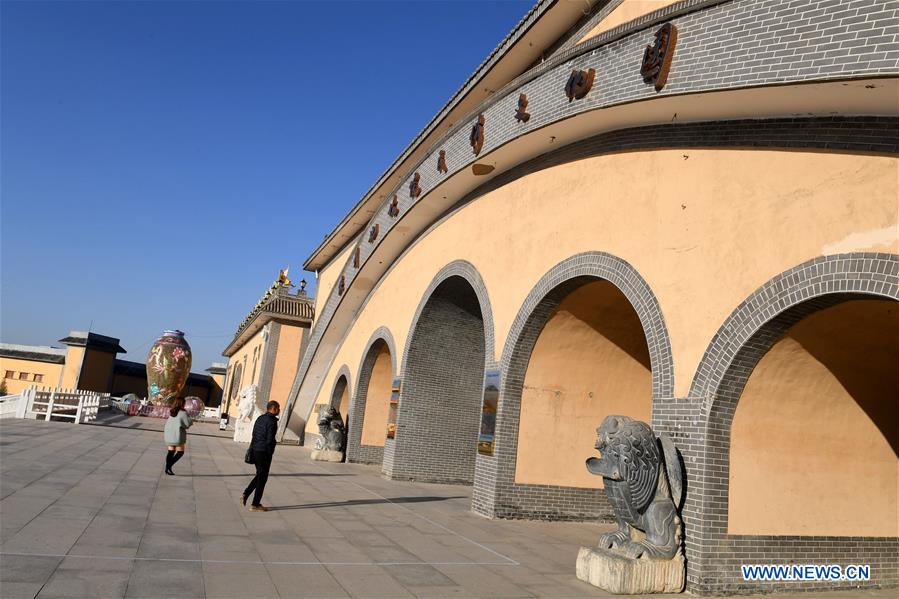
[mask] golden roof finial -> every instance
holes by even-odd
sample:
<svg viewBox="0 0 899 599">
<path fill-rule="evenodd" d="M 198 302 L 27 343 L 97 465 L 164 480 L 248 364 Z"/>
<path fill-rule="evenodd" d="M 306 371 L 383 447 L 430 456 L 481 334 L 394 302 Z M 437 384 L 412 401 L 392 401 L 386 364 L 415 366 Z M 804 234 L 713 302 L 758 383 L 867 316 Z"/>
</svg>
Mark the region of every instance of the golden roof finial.
<svg viewBox="0 0 899 599">
<path fill-rule="evenodd" d="M 279 271 L 278 281 L 281 286 L 294 287 L 291 281 L 288 277 L 289 265 L 288 267 Z"/>
</svg>

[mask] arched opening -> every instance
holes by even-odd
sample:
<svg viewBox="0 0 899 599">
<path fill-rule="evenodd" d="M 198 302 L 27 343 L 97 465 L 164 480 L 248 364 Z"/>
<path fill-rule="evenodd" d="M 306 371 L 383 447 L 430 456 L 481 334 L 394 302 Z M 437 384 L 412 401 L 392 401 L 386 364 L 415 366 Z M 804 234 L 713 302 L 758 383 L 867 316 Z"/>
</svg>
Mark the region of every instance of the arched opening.
<svg viewBox="0 0 899 599">
<path fill-rule="evenodd" d="M 403 382 L 398 411 L 396 437 L 386 449 L 390 456 L 385 455 L 385 473 L 392 478 L 409 479 L 434 482 L 469 484 L 473 482 L 480 422 L 481 401 L 486 354 L 484 320 L 478 295 L 468 281 L 460 276 L 450 276 L 436 287 L 421 310 L 412 330 L 403 368 Z"/>
<path fill-rule="evenodd" d="M 352 410 L 353 425 L 348 431 L 348 461 L 360 463 L 382 464 L 393 378 L 393 358 L 390 345 L 384 338 L 377 337 L 371 344 L 361 363 L 355 401 Z"/>
<path fill-rule="evenodd" d="M 349 388 L 347 380 L 345 376 L 341 375 L 338 380 L 332 392 L 332 396 L 330 402 L 330 406 L 336 408 L 345 419 L 349 402 Z"/>
<path fill-rule="evenodd" d="M 792 324 L 755 365 L 739 397 L 731 427 L 728 521 L 728 533 L 745 535 L 858 536 L 894 537 L 899 533 L 897 493 L 897 454 L 899 450 L 899 421 L 896 417 L 899 393 L 899 302 L 882 299 L 857 299 L 821 309 Z"/>
<path fill-rule="evenodd" d="M 602 479 L 587 473 L 584 463 L 595 442 L 595 429 L 606 416 L 620 413 L 649 423 L 652 410 L 652 375 L 649 350 L 639 316 L 622 291 L 609 281 L 581 278 L 549 294 L 549 301 L 559 303 L 550 312 L 528 357 L 522 393 L 514 483 L 568 487 L 602 488 Z"/>
</svg>

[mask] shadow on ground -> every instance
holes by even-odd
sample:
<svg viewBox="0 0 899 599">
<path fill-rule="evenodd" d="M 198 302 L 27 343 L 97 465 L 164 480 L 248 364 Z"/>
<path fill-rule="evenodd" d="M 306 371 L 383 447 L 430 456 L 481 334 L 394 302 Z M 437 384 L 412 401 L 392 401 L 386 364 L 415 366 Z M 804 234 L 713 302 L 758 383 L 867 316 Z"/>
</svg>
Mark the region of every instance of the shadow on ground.
<svg viewBox="0 0 899 599">
<path fill-rule="evenodd" d="M 315 503 L 285 506 L 280 506 L 268 507 L 269 511 L 274 511 L 298 509 L 308 509 L 332 507 L 344 507 L 360 505 L 367 505 L 393 503 L 418 503 L 440 501 L 455 499 L 469 499 L 465 496 L 451 496 L 447 497 L 431 496 L 413 496 L 411 497 L 404 497 L 377 499 L 366 499 Z"/>
<path fill-rule="evenodd" d="M 330 477 L 335 476 L 339 477 L 350 476 L 354 476 L 353 474 L 333 473 L 273 473 L 268 475 L 271 477 Z M 181 476 L 196 477 L 241 477 L 254 476 L 254 471 L 244 473 L 212 474 L 187 474 Z"/>
</svg>

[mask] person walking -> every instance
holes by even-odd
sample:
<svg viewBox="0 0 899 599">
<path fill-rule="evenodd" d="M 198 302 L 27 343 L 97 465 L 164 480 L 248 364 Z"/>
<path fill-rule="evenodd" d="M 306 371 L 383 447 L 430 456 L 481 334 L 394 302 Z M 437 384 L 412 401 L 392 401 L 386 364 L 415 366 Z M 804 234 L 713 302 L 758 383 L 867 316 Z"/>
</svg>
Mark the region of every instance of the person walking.
<svg viewBox="0 0 899 599">
<path fill-rule="evenodd" d="M 241 503 L 245 506 L 250 494 L 254 492 L 252 504 L 248 511 L 257 512 L 264 512 L 269 510 L 260 503 L 268 477 L 271 464 L 276 445 L 275 439 L 278 426 L 278 415 L 281 407 L 277 401 L 272 400 L 267 403 L 266 412 L 257 419 L 254 425 L 250 446 L 251 451 L 253 455 L 256 474 L 242 494 Z"/>
<path fill-rule="evenodd" d="M 170 409 L 170 415 L 166 422 L 164 432 L 164 440 L 168 450 L 165 465 L 165 473 L 168 475 L 173 475 L 172 466 L 183 457 L 187 438 L 187 430 L 193 423 L 191 419 L 184 408 L 185 402 L 183 398 L 174 399 Z"/>
</svg>

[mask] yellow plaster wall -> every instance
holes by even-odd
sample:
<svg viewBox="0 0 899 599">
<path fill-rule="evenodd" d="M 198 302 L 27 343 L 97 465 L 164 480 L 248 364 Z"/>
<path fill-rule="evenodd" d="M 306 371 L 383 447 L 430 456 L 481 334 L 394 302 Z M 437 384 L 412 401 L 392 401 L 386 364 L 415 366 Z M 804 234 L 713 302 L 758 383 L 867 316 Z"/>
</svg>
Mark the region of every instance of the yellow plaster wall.
<svg viewBox="0 0 899 599">
<path fill-rule="evenodd" d="M 346 418 L 347 411 L 349 403 L 349 388 L 347 385 L 344 389 L 341 395 L 338 405 L 338 409 L 340 413 L 342 418 Z"/>
<path fill-rule="evenodd" d="M 316 302 L 316 315 L 317 317 L 320 307 L 324 305 L 337 281 L 345 265 L 356 245 L 352 243 L 346 248 L 318 273 L 317 283 L 315 292 Z"/>
<path fill-rule="evenodd" d="M 214 405 L 219 405 L 222 399 L 224 386 L 223 387 L 225 374 L 210 374 L 211 377 L 215 386 L 214 387 L 209 401 Z"/>
<path fill-rule="evenodd" d="M 625 0 L 582 38 L 577 43 L 581 43 L 604 32 L 654 11 L 672 4 L 679 0 Z"/>
<path fill-rule="evenodd" d="M 276 352 L 272 383 L 269 400 L 277 400 L 283 408 L 287 404 L 288 395 L 294 379 L 299 359 L 299 353 L 302 334 L 302 329 L 299 327 L 282 324 L 280 331 L 278 344 Z"/>
<path fill-rule="evenodd" d="M 231 398 L 227 413 L 235 417 L 238 412 L 239 398 L 239 391 L 245 387 L 251 384 L 253 361 L 253 352 L 254 348 L 263 346 L 262 339 L 263 327 L 238 349 L 229 359 L 228 364 L 232 369 L 232 376 L 238 364 L 243 364 L 243 367 L 240 384 L 235 390 L 234 394 Z M 230 376 L 228 382 L 229 390 L 232 383 Z M 257 378 L 259 368 L 257 365 Z"/>
<path fill-rule="evenodd" d="M 584 463 L 596 440 L 595 429 L 606 415 L 619 414 L 645 421 L 651 421 L 652 391 L 649 352 L 638 316 L 623 294 L 610 282 L 598 281 L 583 286 L 569 294 L 559 305 L 544 327 L 532 352 L 523 387 L 515 481 L 519 483 L 544 484 L 575 487 L 602 487 L 602 479 L 587 472 Z"/>
<path fill-rule="evenodd" d="M 446 264 L 459 258 L 471 262 L 481 274 L 488 289 L 494 318 L 496 358 L 502 351 L 510 325 L 530 290 L 549 269 L 568 257 L 584 251 L 605 251 L 628 261 L 645 278 L 659 300 L 671 338 L 677 396 L 686 396 L 697 365 L 716 330 L 741 301 L 771 277 L 823 253 L 871 250 L 897 253 L 897 159 L 889 157 L 792 151 L 723 149 L 671 149 L 601 155 L 529 174 L 466 205 L 427 234 L 397 262 L 362 309 L 335 356 L 315 403 L 326 403 L 340 364 L 359 364 L 368 339 L 379 326 L 389 327 L 395 339 L 399 364 L 416 308 L 433 276 Z"/>
<path fill-rule="evenodd" d="M 385 442 L 390 398 L 392 390 L 392 368 L 390 352 L 386 344 L 382 344 L 374 363 L 365 402 L 361 445 L 384 446 Z"/>
<path fill-rule="evenodd" d="M 899 303 L 881 300 L 847 302 L 812 315 L 797 324 L 762 358 L 750 377 L 735 413 L 732 431 L 728 530 L 732 534 L 795 535 L 896 536 L 899 532 L 897 453 L 899 446 L 899 420 L 896 416 L 899 392 Z"/>
<path fill-rule="evenodd" d="M 80 374 L 85 353 L 85 348 L 77 346 L 67 346 L 65 365 L 61 380 L 60 387 L 64 389 L 76 389 L 78 386 Z"/>
<path fill-rule="evenodd" d="M 43 387 L 56 387 L 60 380 L 64 365 L 38 361 L 4 357 L 0 357 L 0 375 L 5 383 L 7 394 L 15 395 L 32 386 Z M 20 372 L 28 373 L 27 381 L 18 379 Z M 34 374 L 43 375 L 43 379 L 40 383 L 34 381 Z M 7 371 L 13 371 L 13 377 L 7 379 L 5 375 Z"/>
<path fill-rule="evenodd" d="M 115 358 L 115 354 L 110 352 L 100 351 L 95 349 L 87 348 L 82 364 L 80 377 L 78 381 L 78 389 L 87 390 L 103 393 L 110 391 L 109 387 Z"/>
</svg>

